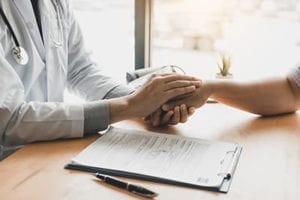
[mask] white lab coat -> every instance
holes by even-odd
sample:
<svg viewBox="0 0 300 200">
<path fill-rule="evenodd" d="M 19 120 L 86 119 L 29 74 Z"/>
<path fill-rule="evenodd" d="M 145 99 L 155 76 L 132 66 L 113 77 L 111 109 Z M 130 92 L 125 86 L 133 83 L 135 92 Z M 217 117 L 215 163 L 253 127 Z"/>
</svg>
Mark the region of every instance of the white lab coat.
<svg viewBox="0 0 300 200">
<path fill-rule="evenodd" d="M 107 92 L 118 85 L 117 84 L 101 74 L 98 68 L 91 60 L 84 47 L 82 35 L 79 27 L 70 9 L 69 0 L 58 0 L 58 12 L 56 12 L 55 1 L 49 0 L 40 0 L 40 10 L 44 43 L 41 37 L 31 4 L 29 0 L 1 0 L 0 4 L 8 19 L 22 47 L 24 47 L 29 55 L 29 63 L 25 66 L 18 65 L 12 57 L 11 50 L 15 45 L 11 34 L 4 22 L 3 19 L 0 19 L 0 145 L 13 145 L 45 140 L 50 140 L 60 138 L 66 138 L 79 137 L 83 136 L 84 120 L 83 105 L 74 105 L 63 103 L 63 94 L 66 87 L 72 92 L 80 95 L 88 101 L 102 99 Z"/>
</svg>

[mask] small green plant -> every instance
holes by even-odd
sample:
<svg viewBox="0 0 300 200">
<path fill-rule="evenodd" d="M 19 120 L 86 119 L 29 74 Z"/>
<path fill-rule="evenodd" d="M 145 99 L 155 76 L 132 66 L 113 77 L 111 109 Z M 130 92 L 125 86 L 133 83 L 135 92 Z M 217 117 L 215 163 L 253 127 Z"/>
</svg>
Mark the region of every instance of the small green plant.
<svg viewBox="0 0 300 200">
<path fill-rule="evenodd" d="M 224 53 L 220 53 L 220 61 L 218 63 L 219 72 L 218 74 L 224 77 L 230 75 L 232 75 L 229 71 L 231 67 L 231 60 L 230 56 L 229 56 Z"/>
</svg>

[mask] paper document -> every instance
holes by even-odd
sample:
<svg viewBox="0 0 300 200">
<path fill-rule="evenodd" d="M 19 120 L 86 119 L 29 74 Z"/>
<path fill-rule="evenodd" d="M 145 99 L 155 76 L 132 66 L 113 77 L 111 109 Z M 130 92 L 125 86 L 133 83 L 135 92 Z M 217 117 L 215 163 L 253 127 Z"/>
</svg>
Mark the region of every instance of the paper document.
<svg viewBox="0 0 300 200">
<path fill-rule="evenodd" d="M 220 188 L 223 183 L 224 179 L 230 177 L 235 167 L 233 162 L 236 157 L 238 146 L 232 143 L 217 142 L 171 135 L 134 130 L 112 128 L 72 160 L 72 163 L 79 166 L 88 166 L 93 168 L 102 169 L 109 172 L 121 172 L 120 175 L 129 174 L 135 175 L 135 177 L 144 177 L 167 180 L 167 182 L 179 183 L 188 185 L 215 188 Z"/>
</svg>

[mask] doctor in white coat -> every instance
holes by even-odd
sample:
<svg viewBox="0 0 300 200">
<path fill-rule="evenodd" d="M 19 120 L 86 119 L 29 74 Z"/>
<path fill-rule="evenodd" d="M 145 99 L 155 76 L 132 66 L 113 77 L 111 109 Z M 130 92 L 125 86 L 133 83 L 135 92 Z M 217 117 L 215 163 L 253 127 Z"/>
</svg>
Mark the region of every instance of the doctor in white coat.
<svg viewBox="0 0 300 200">
<path fill-rule="evenodd" d="M 69 0 L 1 0 L 0 5 L 3 15 L 0 20 L 0 146 L 8 146 L 38 141 L 66 138 L 81 137 L 87 134 L 103 130 L 110 124 L 118 121 L 135 117 L 144 117 L 152 113 L 168 100 L 178 95 L 193 92 L 201 83 L 194 77 L 178 75 L 167 75 L 155 76 L 142 88 L 134 92 L 131 89 L 114 82 L 108 77 L 102 75 L 99 69 L 91 60 L 85 49 L 80 29 L 70 9 Z M 63 95 L 65 88 L 87 100 L 85 104 L 68 104 L 63 102 Z M 26 53 L 15 54 L 11 52 L 13 48 L 17 48 L 22 47 Z M 183 107 L 182 112 L 188 109 Z M 28 62 L 26 57 L 27 52 Z"/>
</svg>

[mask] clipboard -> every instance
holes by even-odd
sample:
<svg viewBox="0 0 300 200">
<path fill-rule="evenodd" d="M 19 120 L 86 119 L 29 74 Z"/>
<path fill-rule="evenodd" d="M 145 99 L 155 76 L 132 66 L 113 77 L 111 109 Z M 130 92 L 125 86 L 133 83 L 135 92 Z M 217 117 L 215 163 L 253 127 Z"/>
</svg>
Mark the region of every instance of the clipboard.
<svg viewBox="0 0 300 200">
<path fill-rule="evenodd" d="M 217 192 L 226 193 L 228 192 L 231 184 L 238 161 L 242 151 L 242 147 L 232 143 L 226 143 L 195 139 L 197 138 L 187 138 L 178 136 L 146 132 L 141 133 L 141 131 L 133 130 L 119 129 L 113 128 L 113 131 L 109 131 L 99 138 L 99 139 L 89 146 L 76 157 L 70 163 L 65 166 L 65 169 L 79 170 L 92 173 L 98 172 L 104 174 L 115 176 L 123 177 L 156 182 L 174 185 L 199 189 L 203 189 Z M 94 148 L 106 149 L 98 146 L 104 143 L 111 139 L 109 145 L 118 143 L 115 141 L 119 140 L 120 145 L 121 143 L 119 139 L 127 140 L 121 133 L 128 134 L 132 133 L 144 136 L 144 134 L 150 135 L 150 137 L 158 137 L 159 139 L 166 140 L 166 138 L 170 140 L 183 142 L 186 141 L 193 141 L 211 144 L 226 145 L 229 147 L 234 147 L 233 149 L 224 153 L 218 162 L 220 167 L 216 168 L 217 170 L 214 178 L 221 182 L 214 185 L 209 185 L 206 178 L 198 178 L 197 181 L 193 181 L 198 177 L 187 177 L 191 179 L 187 179 L 183 176 L 178 177 L 174 176 L 170 176 L 158 173 L 158 172 L 145 169 L 139 170 L 139 168 L 134 169 L 126 169 L 123 167 L 118 165 L 118 161 L 113 161 L 117 163 L 115 166 L 108 164 L 105 166 L 98 163 L 91 164 L 93 161 L 93 153 Z M 177 169 L 183 171 L 190 166 L 188 163 Z M 112 137 L 113 134 L 119 134 L 118 137 Z M 90 161 L 85 158 L 89 157 Z M 106 136 L 106 140 L 102 139 Z M 112 135 L 106 135 L 111 133 Z M 119 164 L 122 164 L 121 160 Z"/>
</svg>

